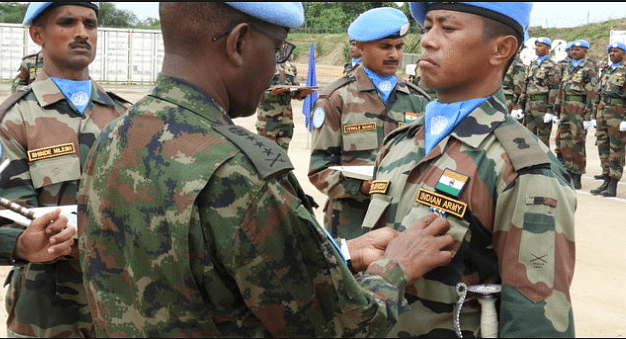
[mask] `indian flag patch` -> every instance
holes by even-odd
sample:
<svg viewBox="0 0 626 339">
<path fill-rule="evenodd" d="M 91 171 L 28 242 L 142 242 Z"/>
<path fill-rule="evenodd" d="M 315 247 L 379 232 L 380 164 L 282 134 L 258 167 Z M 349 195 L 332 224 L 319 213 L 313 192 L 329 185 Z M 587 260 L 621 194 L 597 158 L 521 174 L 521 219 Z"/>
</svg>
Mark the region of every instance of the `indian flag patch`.
<svg viewBox="0 0 626 339">
<path fill-rule="evenodd" d="M 469 176 L 467 176 L 449 169 L 445 169 L 443 173 L 435 187 L 436 190 L 458 198 L 459 198 L 465 186 L 469 180 Z"/>
</svg>

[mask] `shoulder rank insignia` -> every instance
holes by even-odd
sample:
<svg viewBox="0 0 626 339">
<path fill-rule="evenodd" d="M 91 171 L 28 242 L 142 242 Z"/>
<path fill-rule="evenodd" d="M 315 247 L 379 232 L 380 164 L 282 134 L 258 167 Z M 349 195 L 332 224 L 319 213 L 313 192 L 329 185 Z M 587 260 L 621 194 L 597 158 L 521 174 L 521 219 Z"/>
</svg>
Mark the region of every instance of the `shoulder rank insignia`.
<svg viewBox="0 0 626 339">
<path fill-rule="evenodd" d="M 435 190 L 445 193 L 454 197 L 459 198 L 465 186 L 469 180 L 470 177 L 446 168 L 443 173 L 435 187 Z"/>
</svg>

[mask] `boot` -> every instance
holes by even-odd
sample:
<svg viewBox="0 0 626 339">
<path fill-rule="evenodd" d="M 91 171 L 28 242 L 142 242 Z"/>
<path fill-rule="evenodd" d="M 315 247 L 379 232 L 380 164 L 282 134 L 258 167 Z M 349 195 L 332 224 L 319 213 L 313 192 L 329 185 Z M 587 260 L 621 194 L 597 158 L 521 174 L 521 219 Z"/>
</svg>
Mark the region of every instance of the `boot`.
<svg viewBox="0 0 626 339">
<path fill-rule="evenodd" d="M 615 197 L 617 188 L 618 180 L 614 179 L 610 179 L 610 181 L 606 190 L 601 193 L 602 196 L 605 197 Z"/>
<path fill-rule="evenodd" d="M 595 175 L 594 178 L 596 180 L 607 180 L 609 179 L 608 175 L 602 174 L 600 175 Z"/>
<path fill-rule="evenodd" d="M 572 173 L 573 182 L 575 190 L 576 189 L 581 189 L 581 174 Z"/>
<path fill-rule="evenodd" d="M 598 195 L 607 189 L 610 181 L 611 179 L 607 177 L 604 181 L 599 187 L 589 192 L 593 195 Z"/>
</svg>

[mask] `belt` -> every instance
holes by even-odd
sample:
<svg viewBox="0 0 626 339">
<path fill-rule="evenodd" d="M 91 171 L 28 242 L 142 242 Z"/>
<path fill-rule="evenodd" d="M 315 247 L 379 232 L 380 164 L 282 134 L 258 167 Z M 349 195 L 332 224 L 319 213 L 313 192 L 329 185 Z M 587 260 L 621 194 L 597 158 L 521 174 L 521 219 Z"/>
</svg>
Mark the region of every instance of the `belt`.
<svg viewBox="0 0 626 339">
<path fill-rule="evenodd" d="M 619 98 L 605 98 L 607 97 L 603 98 L 603 102 L 607 105 L 624 105 L 626 102 L 626 100 Z"/>
<path fill-rule="evenodd" d="M 531 101 L 546 101 L 548 99 L 548 95 L 544 95 L 546 94 L 542 95 L 530 95 L 529 97 Z"/>
<path fill-rule="evenodd" d="M 565 101 L 583 102 L 584 102 L 584 96 L 566 95 L 565 97 Z"/>
</svg>

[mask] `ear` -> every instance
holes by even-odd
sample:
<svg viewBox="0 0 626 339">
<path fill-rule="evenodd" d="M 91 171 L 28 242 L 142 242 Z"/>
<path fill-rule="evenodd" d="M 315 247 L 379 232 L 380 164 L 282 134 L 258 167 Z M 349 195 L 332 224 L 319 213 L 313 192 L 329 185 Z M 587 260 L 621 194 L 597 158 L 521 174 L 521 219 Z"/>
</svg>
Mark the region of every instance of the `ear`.
<svg viewBox="0 0 626 339">
<path fill-rule="evenodd" d="M 33 25 L 29 26 L 29 34 L 32 40 L 38 45 L 43 47 L 44 41 L 44 36 L 43 27 L 39 26 L 38 26 Z"/>
<path fill-rule="evenodd" d="M 359 41 L 355 41 L 355 46 L 358 51 L 361 55 L 364 53 L 365 45 L 367 43 Z"/>
<path fill-rule="evenodd" d="M 250 28 L 249 24 L 245 23 L 240 23 L 227 35 L 226 44 L 226 54 L 228 58 L 233 64 L 237 66 L 241 66 L 244 62 L 244 53 L 249 49 L 251 42 L 252 44 L 251 35 L 249 34 Z"/>
<path fill-rule="evenodd" d="M 494 66 L 502 65 L 506 65 L 511 58 L 517 53 L 518 43 L 517 39 L 512 35 L 506 35 L 493 38 L 491 42 L 492 54 L 490 60 L 490 64 Z"/>
</svg>

